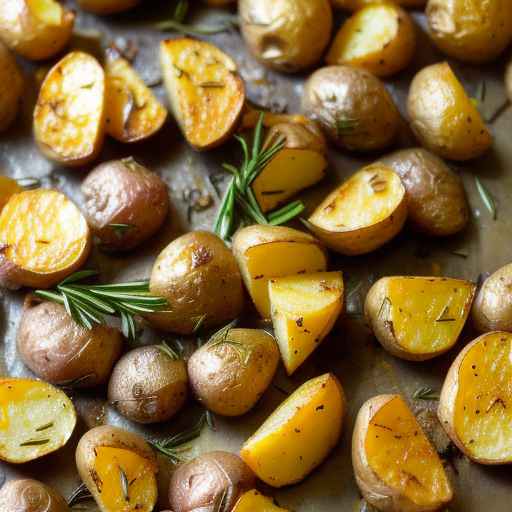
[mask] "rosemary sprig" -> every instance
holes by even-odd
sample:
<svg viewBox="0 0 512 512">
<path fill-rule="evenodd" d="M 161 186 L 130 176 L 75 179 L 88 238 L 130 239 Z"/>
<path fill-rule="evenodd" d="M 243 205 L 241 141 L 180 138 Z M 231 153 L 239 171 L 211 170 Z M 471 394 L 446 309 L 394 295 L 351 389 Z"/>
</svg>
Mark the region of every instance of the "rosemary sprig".
<svg viewBox="0 0 512 512">
<path fill-rule="evenodd" d="M 243 366 L 247 365 L 252 352 L 247 346 L 240 342 L 229 338 L 229 333 L 236 324 L 238 320 L 235 320 L 222 328 L 214 334 L 212 336 L 205 346 L 209 350 L 213 350 L 223 345 L 231 346 L 235 351 Z"/>
<path fill-rule="evenodd" d="M 68 505 L 71 509 L 76 505 L 84 501 L 88 501 L 93 499 L 92 495 L 84 483 L 81 483 L 72 493 L 67 500 Z"/>
<path fill-rule="evenodd" d="M 420 400 L 439 400 L 439 394 L 429 387 L 421 387 L 415 391 L 413 395 L 413 399 Z"/>
<path fill-rule="evenodd" d="M 181 355 L 179 352 L 179 348 L 177 351 L 173 346 L 172 348 L 166 341 L 162 341 L 160 345 L 157 345 L 157 348 L 171 359 L 175 361 L 179 360 Z"/>
<path fill-rule="evenodd" d="M 120 477 L 120 483 L 123 494 L 124 499 L 127 503 L 128 502 L 130 501 L 129 494 L 129 484 L 127 476 L 123 469 L 119 466 L 118 466 Z"/>
<path fill-rule="evenodd" d="M 105 324 L 105 315 L 117 316 L 121 318 L 122 333 L 128 338 L 134 340 L 138 334 L 134 316 L 136 315 L 166 310 L 168 306 L 166 299 L 152 295 L 149 291 L 149 281 L 143 281 L 104 285 L 85 285 L 76 283 L 96 275 L 96 271 L 85 270 L 73 274 L 58 284 L 55 290 L 36 290 L 35 294 L 40 297 L 64 305 L 68 313 L 78 324 L 87 329 L 92 329 L 95 324 Z"/>
<path fill-rule="evenodd" d="M 482 201 L 494 220 L 497 220 L 497 210 L 496 205 L 494 200 L 488 191 L 479 178 L 475 175 L 475 182 L 477 190 L 479 193 Z"/>
</svg>

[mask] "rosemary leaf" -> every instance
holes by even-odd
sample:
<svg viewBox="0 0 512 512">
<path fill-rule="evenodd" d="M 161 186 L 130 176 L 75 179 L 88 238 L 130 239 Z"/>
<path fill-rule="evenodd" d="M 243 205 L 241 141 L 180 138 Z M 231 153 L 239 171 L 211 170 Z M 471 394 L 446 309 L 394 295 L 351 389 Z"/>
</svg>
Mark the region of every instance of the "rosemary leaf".
<svg viewBox="0 0 512 512">
<path fill-rule="evenodd" d="M 180 354 L 170 346 L 164 341 L 163 340 L 161 344 L 157 346 L 158 349 L 166 355 L 172 360 L 176 361 L 176 360 L 180 359 Z"/>
<path fill-rule="evenodd" d="M 46 424 L 39 427 L 35 429 L 36 432 L 40 432 L 48 429 L 54 426 L 54 423 L 52 422 L 50 422 Z"/>
<path fill-rule="evenodd" d="M 49 443 L 50 439 L 41 439 L 37 440 L 29 440 L 19 444 L 20 447 L 39 446 Z"/>
<path fill-rule="evenodd" d="M 120 481 L 121 487 L 125 501 L 128 502 L 130 501 L 129 494 L 129 484 L 128 479 L 125 472 L 124 471 L 120 466 L 118 466 L 120 477 Z"/>
<path fill-rule="evenodd" d="M 488 191 L 479 178 L 475 175 L 475 181 L 476 187 L 480 195 L 482 201 L 494 220 L 497 220 L 497 210 L 496 205 L 494 200 Z"/>
<path fill-rule="evenodd" d="M 413 395 L 413 399 L 420 400 L 439 400 L 439 394 L 435 392 L 432 388 L 428 387 L 421 387 L 415 391 Z"/>
<path fill-rule="evenodd" d="M 41 187 L 42 184 L 40 179 L 35 177 L 24 177 L 26 178 L 21 178 L 16 180 L 19 186 L 20 186 L 25 189 L 32 189 Z"/>
<path fill-rule="evenodd" d="M 92 495 L 84 483 L 81 483 L 72 493 L 67 500 L 68 506 L 72 508 L 79 503 L 84 501 L 93 500 L 93 496 Z"/>
<path fill-rule="evenodd" d="M 231 18 L 227 18 L 221 21 L 218 25 L 213 26 L 199 25 L 188 25 L 173 19 L 167 20 L 156 24 L 155 28 L 162 31 L 171 31 L 194 36 L 219 34 L 227 31 L 235 27 L 237 23 Z"/>
<path fill-rule="evenodd" d="M 215 499 L 213 512 L 226 512 L 227 504 L 228 490 L 227 486 L 223 491 L 222 494 L 218 494 Z"/>
</svg>

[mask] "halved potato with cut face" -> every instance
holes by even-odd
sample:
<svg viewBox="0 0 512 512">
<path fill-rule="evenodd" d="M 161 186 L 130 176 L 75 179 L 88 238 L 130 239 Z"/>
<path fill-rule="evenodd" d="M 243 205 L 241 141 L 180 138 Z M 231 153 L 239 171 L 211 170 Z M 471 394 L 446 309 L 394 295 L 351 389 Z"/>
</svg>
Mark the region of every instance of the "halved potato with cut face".
<svg viewBox="0 0 512 512">
<path fill-rule="evenodd" d="M 20 193 L 23 189 L 16 180 L 6 176 L 0 176 L 0 213 L 4 207 L 12 196 L 16 193 Z"/>
<path fill-rule="evenodd" d="M 256 490 L 251 490 L 242 495 L 231 512 L 288 512 L 287 509 L 280 507 L 273 502 L 273 500 L 261 494 Z"/>
</svg>

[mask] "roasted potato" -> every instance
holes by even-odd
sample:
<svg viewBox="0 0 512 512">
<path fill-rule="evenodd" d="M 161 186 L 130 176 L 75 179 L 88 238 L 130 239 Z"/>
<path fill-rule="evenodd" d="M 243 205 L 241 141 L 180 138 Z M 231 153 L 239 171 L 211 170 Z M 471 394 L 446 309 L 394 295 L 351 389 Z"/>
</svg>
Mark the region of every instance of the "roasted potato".
<svg viewBox="0 0 512 512">
<path fill-rule="evenodd" d="M 302 274 L 270 279 L 269 284 L 269 294 L 274 332 L 280 348 L 282 358 L 288 374 L 292 374 L 319 345 L 324 338 L 329 334 L 343 308 L 344 289 L 342 272 L 320 272 L 322 273 Z"/>
<path fill-rule="evenodd" d="M 216 505 L 225 493 L 225 510 L 231 510 L 240 496 L 254 487 L 256 479 L 250 468 L 236 455 L 228 452 L 214 451 L 202 455 L 178 467 L 172 477 L 169 489 L 169 501 L 174 512 L 215 512 Z"/>
<path fill-rule="evenodd" d="M 263 126 L 266 128 L 272 128 L 279 124 L 298 124 L 305 125 L 310 132 L 316 132 L 315 128 L 315 124 L 311 122 L 308 118 L 301 114 L 297 114 L 275 113 L 263 110 L 262 108 L 251 104 L 250 101 L 247 101 L 244 110 L 239 127 L 239 131 L 254 129 L 258 124 L 261 114 L 263 114 Z"/>
<path fill-rule="evenodd" d="M 232 510 L 232 512 L 288 512 L 287 510 L 275 504 L 273 500 L 260 494 L 257 490 L 251 490 L 242 495 Z"/>
<path fill-rule="evenodd" d="M 128 10 L 136 6 L 141 0 L 78 0 L 79 6 L 83 9 L 90 12 L 101 15 L 107 15 L 117 13 Z"/>
<path fill-rule="evenodd" d="M 447 62 L 428 66 L 419 72 L 414 78 L 411 84 L 407 104 L 412 129 L 422 144 L 428 149 L 445 158 L 461 161 L 469 160 L 480 156 L 488 150 L 492 143 L 492 137 L 477 108 L 471 100 Z"/>
<path fill-rule="evenodd" d="M 191 388 L 198 399 L 207 409 L 217 414 L 225 416 L 240 416 L 249 411 L 256 403 L 271 383 L 277 368 L 279 360 L 279 351 L 276 343 L 271 335 L 260 329 L 237 329 L 226 327 L 217 332 L 210 340 L 192 355 L 188 362 L 188 372 L 190 380 Z"/>
<path fill-rule="evenodd" d="M 382 82 L 368 71 L 347 66 L 329 66 L 318 70 L 307 80 L 302 100 L 302 108 L 306 116 L 319 123 L 323 130 L 333 143 L 342 148 L 357 151 L 373 151 L 383 149 L 393 143 L 400 127 L 401 120 L 400 115 L 390 95 Z"/>
<path fill-rule="evenodd" d="M 147 318 L 156 328 L 182 334 L 191 334 L 200 321 L 204 327 L 212 327 L 224 324 L 238 317 L 244 306 L 244 299 L 242 281 L 237 263 L 232 253 L 220 238 L 210 232 L 198 231 L 188 233 L 176 239 L 161 252 L 153 266 L 150 282 L 150 289 L 153 294 L 168 299 L 169 311 L 152 314 Z"/>
<path fill-rule="evenodd" d="M 63 194 L 54 190 L 36 189 L 21 192 L 13 195 L 0 213 L 0 286 L 7 287 L 28 286 L 36 288 L 50 288 L 79 268 L 88 257 L 91 244 L 91 238 L 87 222 L 77 207 Z"/>
<path fill-rule="evenodd" d="M 378 163 L 363 168 L 330 194 L 317 208 L 308 220 L 309 227 L 323 243 L 333 250 L 348 255 L 356 255 L 370 252 L 382 246 L 400 232 L 407 218 L 407 206 L 405 190 L 399 176 L 387 166 Z"/>
<path fill-rule="evenodd" d="M 118 251 L 131 250 L 156 233 L 166 219 L 169 207 L 169 199 L 167 186 L 161 178 L 130 157 L 120 160 L 114 160 L 101 164 L 92 171 L 83 182 L 81 188 L 85 201 L 85 211 L 90 226 L 104 249 Z"/>
<path fill-rule="evenodd" d="M 476 288 L 474 284 L 467 281 L 449 278 L 427 277 L 397 277 L 383 277 L 374 284 L 368 293 L 365 303 L 365 314 L 367 321 L 375 335 L 384 348 L 394 355 L 403 359 L 415 361 L 427 360 L 440 355 L 451 349 L 457 341 L 470 312 Z"/>
<path fill-rule="evenodd" d="M 85 388 L 94 387 L 107 381 L 115 361 L 119 358 L 122 346 L 122 338 L 119 330 L 103 325 L 96 325 L 90 330 L 81 327 L 70 317 L 62 305 L 52 302 L 36 302 L 32 296 L 28 296 L 25 301 L 23 312 L 17 334 L 17 349 L 23 363 L 39 377 L 53 384 Z"/>
<path fill-rule="evenodd" d="M 22 73 L 14 57 L 4 45 L 0 41 L 0 132 L 6 130 L 11 124 L 17 116 L 19 109 L 24 86 L 24 81 Z"/>
<path fill-rule="evenodd" d="M 512 410 L 509 406 L 512 402 L 512 391 L 510 385 L 512 378 L 512 334 L 504 332 L 496 331 L 482 335 L 464 348 L 452 364 L 444 382 L 439 403 L 438 416 L 449 437 L 464 454 L 475 462 L 488 465 L 507 464 L 512 463 Z"/>
<path fill-rule="evenodd" d="M 0 38 L 6 45 L 17 53 L 30 60 L 43 60 L 54 56 L 65 48 L 71 37 L 73 29 L 75 16 L 73 12 L 65 7 L 55 0 L 8 0 L 0 3 Z"/>
<path fill-rule="evenodd" d="M 426 12 L 431 37 L 440 50 L 450 56 L 466 62 L 479 63 L 493 60 L 499 56 L 512 41 L 512 12 L 508 0 L 482 0 L 478 1 L 456 0 L 429 0 L 427 5 Z"/>
<path fill-rule="evenodd" d="M 343 390 L 337 378 L 331 374 L 326 374 L 310 380 L 301 386 L 280 405 L 251 438 L 246 441 L 241 450 L 241 457 L 262 481 L 274 487 L 280 487 L 300 482 L 324 460 L 338 441 L 341 431 L 343 418 L 345 411 L 345 399 Z"/>
<path fill-rule="evenodd" d="M 0 403 L 2 407 L 2 413 L 0 435 L 0 460 L 16 464 L 32 461 L 57 450 L 66 444 L 71 436 L 75 427 L 77 419 L 75 409 L 70 399 L 60 390 L 45 382 L 28 379 L 12 378 L 0 378 Z"/>
<path fill-rule="evenodd" d="M 172 112 L 186 139 L 196 150 L 206 150 L 220 145 L 233 133 L 242 114 L 245 102 L 245 85 L 238 73 L 235 61 L 211 43 L 185 38 L 161 41 L 160 52 L 160 62 Z"/>
<path fill-rule="evenodd" d="M 242 34 L 249 51 L 265 65 L 274 69 L 285 72 L 295 72 L 309 68 L 319 62 L 329 42 L 332 29 L 332 9 L 328 0 L 282 0 L 278 2 L 274 0 L 240 0 L 239 7 Z"/>
<path fill-rule="evenodd" d="M 270 279 L 290 275 L 311 272 L 321 272 L 326 270 L 327 264 L 327 253 L 317 240 L 310 235 L 300 231 L 282 226 L 256 225 L 238 230 L 233 239 L 233 251 L 240 268 L 245 285 L 258 311 L 263 318 L 270 318 L 271 312 L 268 291 L 268 283 Z"/>
<path fill-rule="evenodd" d="M 356 11 L 371 3 L 379 3 L 383 0 L 331 0 L 331 2 L 335 8 L 343 9 L 352 11 Z M 422 7 L 426 4 L 427 0 L 395 0 L 395 3 L 402 6 L 415 8 L 416 7 Z"/>
<path fill-rule="evenodd" d="M 19 185 L 17 181 L 13 179 L 6 176 L 0 176 L 0 213 L 4 207 L 12 196 L 17 193 L 23 191 L 23 188 Z"/>
<path fill-rule="evenodd" d="M 108 425 L 91 428 L 80 440 L 76 449 L 76 464 L 80 477 L 91 493 L 102 512 L 115 512 L 124 511 L 151 512 L 156 504 L 157 496 L 156 475 L 158 468 L 155 455 L 150 446 L 139 435 Z"/>
<path fill-rule="evenodd" d="M 9 481 L 3 485 L 0 491 L 0 510 L 7 512 L 69 512 L 70 510 L 64 498 L 58 492 L 39 481 L 30 479 L 18 479 Z"/>
<path fill-rule="evenodd" d="M 390 512 L 426 512 L 442 510 L 451 501 L 453 493 L 441 460 L 410 409 L 400 395 L 381 395 L 368 400 L 359 411 L 354 429 L 352 445 L 352 459 L 357 483 L 365 499 L 379 511 Z"/>
<path fill-rule="evenodd" d="M 394 170 L 400 177 L 405 188 L 408 207 L 408 220 L 415 230 L 434 236 L 447 236 L 452 235 L 464 229 L 468 223 L 470 215 L 468 202 L 462 181 L 441 159 L 432 153 L 422 148 L 413 148 L 395 152 L 381 159 L 380 162 Z"/>
<path fill-rule="evenodd" d="M 187 398 L 188 390 L 187 386 L 188 382 L 186 363 L 170 350 L 165 344 L 140 347 L 130 351 L 121 358 L 114 367 L 108 386 L 108 397 L 110 404 L 117 408 L 121 414 L 133 421 L 146 424 L 166 421 L 175 415 L 183 406 Z"/>
<path fill-rule="evenodd" d="M 413 57 L 416 45 L 416 36 L 414 24 L 409 14 L 394 3 L 378 3 L 368 5 L 357 12 L 344 23 L 338 32 L 327 55 L 326 60 L 329 65 L 346 65 L 363 68 L 378 76 L 390 76 L 406 68 Z"/>
</svg>

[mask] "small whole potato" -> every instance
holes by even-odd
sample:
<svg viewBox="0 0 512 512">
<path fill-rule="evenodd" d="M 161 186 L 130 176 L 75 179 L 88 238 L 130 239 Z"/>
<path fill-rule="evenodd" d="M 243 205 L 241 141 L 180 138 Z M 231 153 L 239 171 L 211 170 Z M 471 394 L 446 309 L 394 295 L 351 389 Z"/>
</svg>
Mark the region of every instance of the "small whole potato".
<svg viewBox="0 0 512 512">
<path fill-rule="evenodd" d="M 390 95 L 381 81 L 376 77 L 367 71 L 346 66 L 329 66 L 317 70 L 306 82 L 302 103 L 303 112 L 310 118 L 318 122 L 328 137 L 339 147 L 356 151 L 372 151 L 382 149 L 390 145 L 397 135 L 401 120 L 400 115 Z"/>
<path fill-rule="evenodd" d="M 125 159 L 106 162 L 95 168 L 87 177 L 81 187 L 85 200 L 85 209 L 88 222 L 101 244 L 102 248 L 121 251 L 133 249 L 154 234 L 162 225 L 167 215 L 169 207 L 169 202 L 167 186 L 159 176 L 153 173 L 130 157 Z"/>
<path fill-rule="evenodd" d="M 69 508 L 64 498 L 56 491 L 39 481 L 30 479 L 17 479 L 5 483 L 0 490 L 0 510 L 4 512 L 69 512 Z"/>
<path fill-rule="evenodd" d="M 329 42 L 332 28 L 332 9 L 328 0 L 240 0 L 239 5 L 242 35 L 251 53 L 266 66 L 285 72 L 295 72 L 309 68 L 318 62 Z"/>
<path fill-rule="evenodd" d="M 155 345 L 136 348 L 123 356 L 114 367 L 109 383 L 108 392 L 109 401 L 123 415 L 133 421 L 141 423 L 149 423 L 162 422 L 171 418 L 179 411 L 186 401 L 188 380 L 185 360 L 176 358 L 166 351 L 165 346 L 159 347 Z"/>
<path fill-rule="evenodd" d="M 17 115 L 24 86 L 23 76 L 18 66 L 14 57 L 6 47 L 0 41 L 0 132 L 5 131 L 14 120 Z"/>
<path fill-rule="evenodd" d="M 162 330 L 184 334 L 192 334 L 200 320 L 205 327 L 212 327 L 224 324 L 239 316 L 244 304 L 244 299 L 241 275 L 234 256 L 221 239 L 212 233 L 203 231 L 197 231 L 188 233 L 176 239 L 161 252 L 153 266 L 150 282 L 150 291 L 155 295 L 166 298 L 169 304 L 169 311 L 148 315 L 148 319 L 153 326 Z"/>
<path fill-rule="evenodd" d="M 212 512 L 216 510 L 215 505 L 225 492 L 225 510 L 231 510 L 240 496 L 245 492 L 254 488 L 256 479 L 252 471 L 237 455 L 222 451 L 214 451 L 202 455 L 178 467 L 171 479 L 169 491 L 169 501 L 173 512 Z"/>
</svg>

